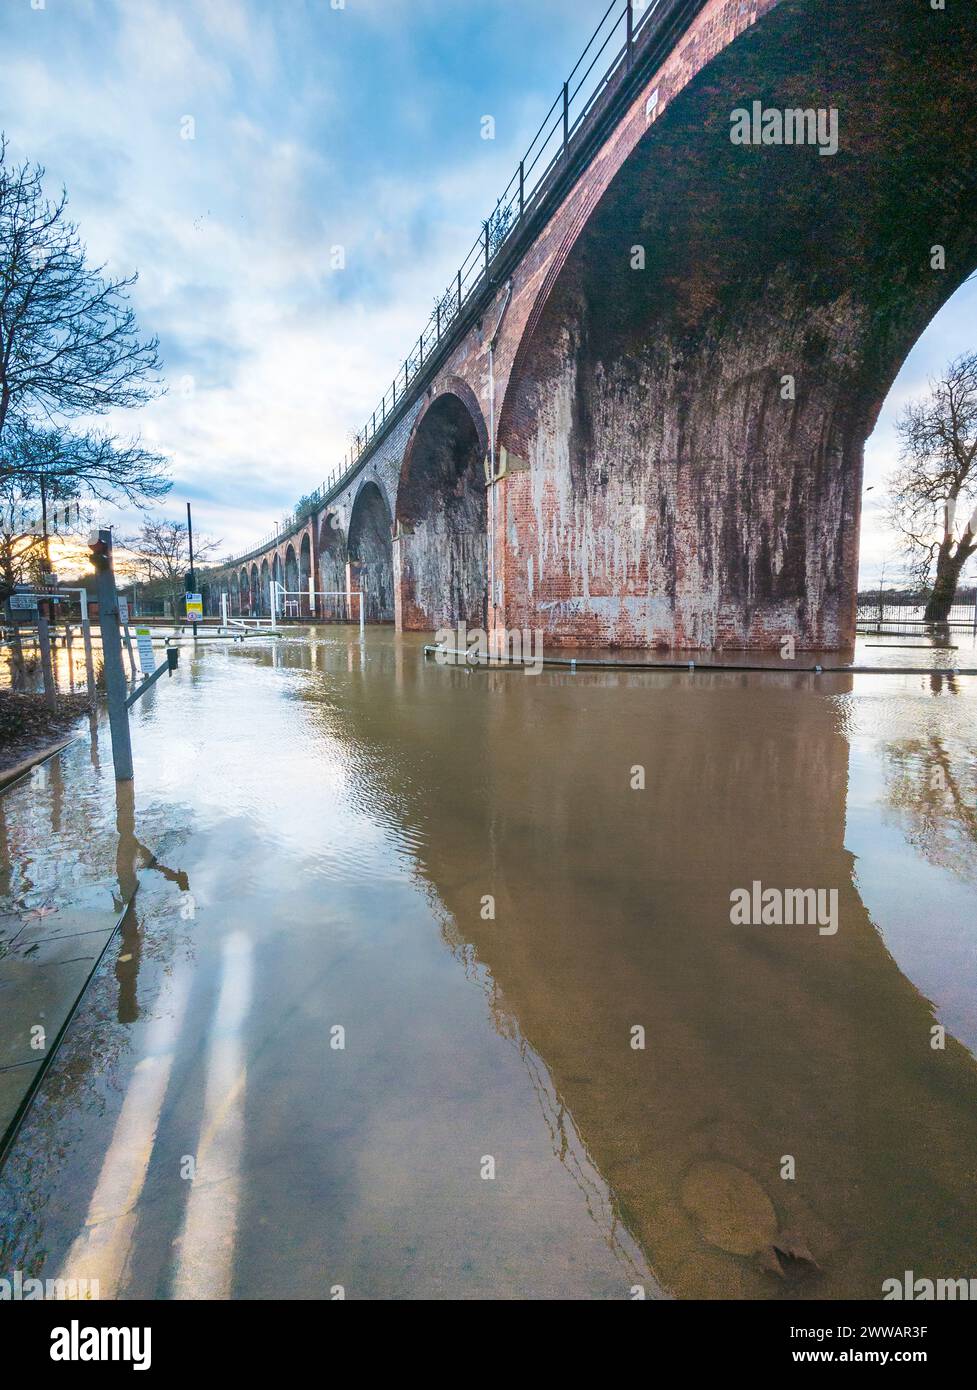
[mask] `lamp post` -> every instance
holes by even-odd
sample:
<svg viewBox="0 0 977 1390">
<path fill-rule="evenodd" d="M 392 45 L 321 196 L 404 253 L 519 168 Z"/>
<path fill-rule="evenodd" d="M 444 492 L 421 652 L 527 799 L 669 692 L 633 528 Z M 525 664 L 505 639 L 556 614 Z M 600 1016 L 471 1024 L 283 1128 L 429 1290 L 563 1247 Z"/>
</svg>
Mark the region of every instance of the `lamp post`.
<svg viewBox="0 0 977 1390">
<path fill-rule="evenodd" d="M 187 511 L 188 536 L 189 552 L 189 566 L 191 591 L 196 593 L 196 583 L 194 563 L 191 506 L 188 500 L 187 505 Z"/>
</svg>

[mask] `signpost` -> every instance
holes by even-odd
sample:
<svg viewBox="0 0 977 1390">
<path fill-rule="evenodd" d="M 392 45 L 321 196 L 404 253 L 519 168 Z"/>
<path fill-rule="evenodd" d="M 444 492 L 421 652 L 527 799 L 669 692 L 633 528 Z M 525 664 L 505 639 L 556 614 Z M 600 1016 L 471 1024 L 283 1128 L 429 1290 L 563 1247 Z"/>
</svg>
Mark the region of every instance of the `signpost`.
<svg viewBox="0 0 977 1390">
<path fill-rule="evenodd" d="M 144 676 L 151 674 L 154 669 L 154 655 L 152 641 L 151 629 L 147 627 L 137 627 L 136 632 L 140 669 Z"/>
<path fill-rule="evenodd" d="M 186 612 L 187 619 L 195 624 L 203 619 L 203 609 L 202 594 L 198 593 L 188 592 L 185 594 Z"/>
<path fill-rule="evenodd" d="M 134 681 L 137 676 L 137 668 L 129 626 L 129 613 L 128 600 L 120 594 L 118 600 L 119 617 L 129 658 L 131 676 Z"/>
</svg>

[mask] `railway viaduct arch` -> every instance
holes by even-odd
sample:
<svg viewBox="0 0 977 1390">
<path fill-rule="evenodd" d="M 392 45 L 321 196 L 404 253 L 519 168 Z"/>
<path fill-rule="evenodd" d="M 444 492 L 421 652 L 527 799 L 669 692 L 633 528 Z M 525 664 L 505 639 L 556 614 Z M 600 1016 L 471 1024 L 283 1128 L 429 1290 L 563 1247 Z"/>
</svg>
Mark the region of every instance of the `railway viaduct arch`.
<svg viewBox="0 0 977 1390">
<path fill-rule="evenodd" d="M 971 76 L 977 56 L 977 10 L 961 5 L 935 10 L 927 0 L 660 0 L 662 24 L 649 25 L 631 64 L 608 85 L 556 171 L 544 215 L 509 234 L 470 313 L 428 363 L 342 489 L 304 523 L 322 568 L 322 524 L 330 517 L 329 573 L 357 563 L 378 591 L 369 616 L 424 630 L 462 619 L 495 627 L 539 627 L 550 644 L 772 648 L 790 633 L 801 647 L 845 647 L 853 641 L 863 448 L 899 366 L 932 316 L 977 265 L 977 93 Z M 366 562 L 351 554 L 355 499 L 369 486 L 381 497 L 393 526 L 390 556 L 375 544 Z M 825 131 L 835 119 L 838 142 L 776 143 L 777 121 L 763 114 L 823 111 Z M 761 143 L 733 143 L 733 112 L 747 111 Z"/>
</svg>

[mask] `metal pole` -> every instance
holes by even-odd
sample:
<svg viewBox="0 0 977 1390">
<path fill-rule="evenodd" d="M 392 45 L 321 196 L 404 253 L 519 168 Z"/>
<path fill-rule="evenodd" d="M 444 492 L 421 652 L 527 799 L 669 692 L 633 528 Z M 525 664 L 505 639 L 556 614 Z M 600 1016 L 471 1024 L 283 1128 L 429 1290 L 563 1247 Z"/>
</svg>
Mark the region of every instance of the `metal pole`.
<svg viewBox="0 0 977 1390">
<path fill-rule="evenodd" d="M 86 673 L 90 703 L 94 709 L 96 699 L 96 690 L 90 620 L 89 621 L 87 592 L 83 587 L 80 594 L 82 627 L 85 649 Z"/>
<path fill-rule="evenodd" d="M 194 563 L 192 527 L 191 506 L 188 500 L 187 505 L 188 538 L 191 591 L 196 593 L 196 583 Z"/>
<path fill-rule="evenodd" d="M 629 71 L 633 61 L 633 0 L 627 0 L 627 37 L 626 41 L 627 53 L 627 67 Z"/>
<path fill-rule="evenodd" d="M 569 83 L 565 82 L 563 86 L 563 137 L 564 153 L 566 153 L 569 139 Z"/>
<path fill-rule="evenodd" d="M 49 708 L 53 710 L 57 708 L 57 693 L 54 679 L 49 624 L 48 618 L 38 605 L 38 634 L 45 695 L 45 702 Z"/>
<path fill-rule="evenodd" d="M 137 667 L 128 621 L 123 624 L 124 639 L 128 653 L 132 680 L 135 681 L 138 677 Z"/>
<path fill-rule="evenodd" d="M 126 700 L 126 709 L 130 707 L 165 673 L 171 675 L 178 666 L 179 652 L 173 648 L 167 648 L 166 652 L 167 660 L 146 677 L 140 685 L 133 690 Z"/>
<path fill-rule="evenodd" d="M 122 656 L 117 595 L 111 557 L 112 536 L 110 529 L 99 530 L 99 540 L 107 544 L 108 563 L 97 572 L 97 592 L 103 659 L 115 774 L 117 781 L 130 781 L 133 777 L 130 731 L 126 706 L 127 692 Z"/>
<path fill-rule="evenodd" d="M 44 557 L 44 570 L 47 575 L 51 570 L 49 540 L 48 533 L 45 477 L 43 469 L 39 471 L 39 481 L 42 515 L 42 530 Z"/>
</svg>

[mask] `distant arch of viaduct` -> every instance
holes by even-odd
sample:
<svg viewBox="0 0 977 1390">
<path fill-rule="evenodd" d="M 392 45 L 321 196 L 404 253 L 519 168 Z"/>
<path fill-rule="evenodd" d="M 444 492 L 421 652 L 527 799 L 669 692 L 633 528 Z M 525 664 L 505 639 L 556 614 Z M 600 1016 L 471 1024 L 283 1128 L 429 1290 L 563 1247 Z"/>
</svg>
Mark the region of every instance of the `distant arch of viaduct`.
<svg viewBox="0 0 977 1390">
<path fill-rule="evenodd" d="M 363 456 L 356 476 L 286 537 L 213 577 L 242 611 L 267 611 L 267 584 L 279 572 L 287 589 L 364 590 L 368 619 L 423 631 L 452 624 L 542 628 L 546 642 L 560 644 L 765 648 L 792 634 L 800 647 L 847 647 L 854 634 L 863 447 L 901 363 L 936 311 L 977 266 L 977 7 L 905 0 L 670 0 L 667 47 L 656 29 L 571 146 L 542 216 L 511 234 L 482 293 Z M 812 144 L 734 144 L 731 114 L 820 109 L 837 120 L 837 153 Z"/>
</svg>

